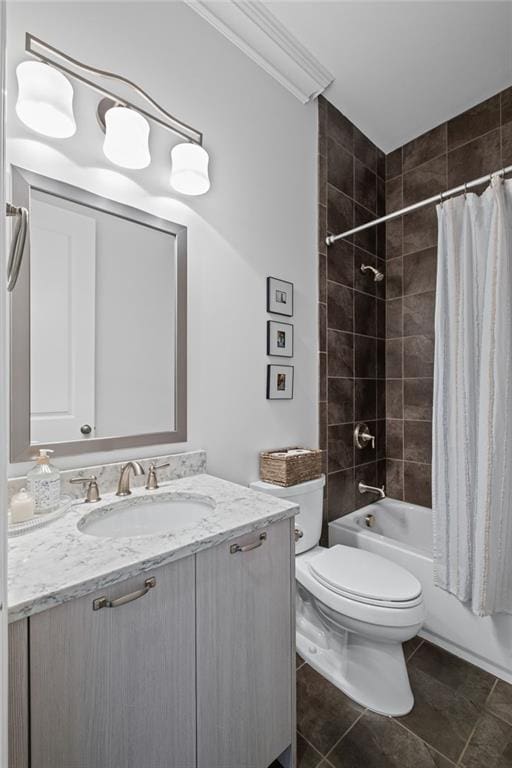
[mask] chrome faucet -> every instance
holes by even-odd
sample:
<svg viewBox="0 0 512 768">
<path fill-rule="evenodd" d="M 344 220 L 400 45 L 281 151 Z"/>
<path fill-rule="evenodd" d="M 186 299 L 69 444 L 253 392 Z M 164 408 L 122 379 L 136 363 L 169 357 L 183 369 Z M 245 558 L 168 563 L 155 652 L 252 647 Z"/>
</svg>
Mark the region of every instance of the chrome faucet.
<svg viewBox="0 0 512 768">
<path fill-rule="evenodd" d="M 377 494 L 381 499 L 386 499 L 385 487 L 384 485 L 380 488 L 367 485 L 359 481 L 358 487 L 359 493 L 363 494 L 368 492 Z"/>
<path fill-rule="evenodd" d="M 130 488 L 130 471 L 133 470 L 134 476 L 145 475 L 144 469 L 138 461 L 130 461 L 122 466 L 116 496 L 126 496 L 131 494 L 132 492 Z"/>
</svg>

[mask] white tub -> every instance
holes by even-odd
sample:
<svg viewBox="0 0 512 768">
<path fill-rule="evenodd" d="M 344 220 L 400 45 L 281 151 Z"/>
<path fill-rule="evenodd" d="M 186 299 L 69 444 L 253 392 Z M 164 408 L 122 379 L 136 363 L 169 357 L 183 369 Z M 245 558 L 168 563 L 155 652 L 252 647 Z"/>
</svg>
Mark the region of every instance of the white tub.
<svg viewBox="0 0 512 768">
<path fill-rule="evenodd" d="M 432 509 L 391 499 L 383 499 L 329 523 L 329 545 L 344 544 L 374 552 L 398 563 L 414 574 L 422 584 L 426 607 L 426 619 L 421 636 L 507 681 L 512 683 L 512 614 L 503 614 L 482 618 L 476 616 L 453 596 L 434 585 L 432 551 Z M 375 520 L 373 527 L 366 526 L 365 517 L 370 514 L 374 516 Z"/>
</svg>

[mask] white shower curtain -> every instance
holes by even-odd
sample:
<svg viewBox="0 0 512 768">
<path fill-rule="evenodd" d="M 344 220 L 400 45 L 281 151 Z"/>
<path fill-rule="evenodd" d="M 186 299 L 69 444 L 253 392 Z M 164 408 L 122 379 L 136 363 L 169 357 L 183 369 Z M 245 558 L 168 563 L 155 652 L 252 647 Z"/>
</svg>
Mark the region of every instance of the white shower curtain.
<svg viewBox="0 0 512 768">
<path fill-rule="evenodd" d="M 481 197 L 471 194 L 448 200 L 437 207 L 439 232 L 435 332 L 434 408 L 433 415 L 433 494 L 435 583 L 468 604 L 474 613 L 482 616 L 512 610 L 512 182 L 495 178 Z"/>
</svg>

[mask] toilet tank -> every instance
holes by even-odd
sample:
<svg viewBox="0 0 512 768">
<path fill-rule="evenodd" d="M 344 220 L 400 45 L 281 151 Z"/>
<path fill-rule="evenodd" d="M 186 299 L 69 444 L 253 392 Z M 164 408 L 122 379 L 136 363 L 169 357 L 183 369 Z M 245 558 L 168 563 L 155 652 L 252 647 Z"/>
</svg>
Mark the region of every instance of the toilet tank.
<svg viewBox="0 0 512 768">
<path fill-rule="evenodd" d="M 250 484 L 251 489 L 286 499 L 299 505 L 301 511 L 295 518 L 295 528 L 300 530 L 304 535 L 296 541 L 296 555 L 304 552 L 316 546 L 319 542 L 321 536 L 323 501 L 323 490 L 325 483 L 325 476 L 310 481 L 287 487 L 283 487 L 261 481 L 257 481 Z"/>
</svg>

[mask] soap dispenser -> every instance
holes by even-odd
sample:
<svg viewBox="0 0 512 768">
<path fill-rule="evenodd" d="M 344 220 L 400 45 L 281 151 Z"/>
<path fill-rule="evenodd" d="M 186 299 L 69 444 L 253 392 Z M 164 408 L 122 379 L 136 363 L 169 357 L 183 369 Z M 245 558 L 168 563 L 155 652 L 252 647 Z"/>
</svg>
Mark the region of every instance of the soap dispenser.
<svg viewBox="0 0 512 768">
<path fill-rule="evenodd" d="M 36 514 L 45 514 L 54 510 L 59 506 L 60 498 L 60 491 L 61 483 L 59 470 L 49 462 L 49 454 L 54 452 L 50 449 L 40 449 L 38 458 L 36 456 L 36 464 L 27 474 L 28 489 L 30 493 L 34 498 Z"/>
</svg>

